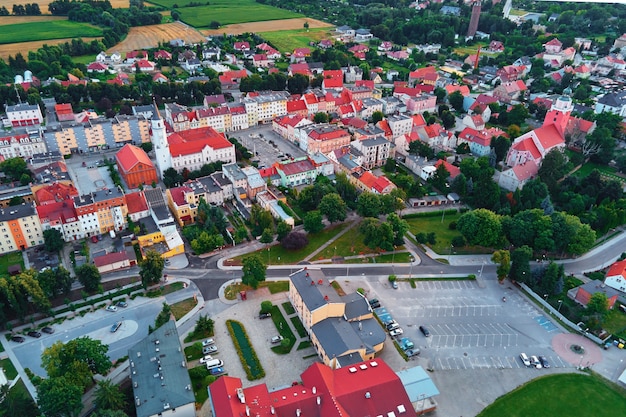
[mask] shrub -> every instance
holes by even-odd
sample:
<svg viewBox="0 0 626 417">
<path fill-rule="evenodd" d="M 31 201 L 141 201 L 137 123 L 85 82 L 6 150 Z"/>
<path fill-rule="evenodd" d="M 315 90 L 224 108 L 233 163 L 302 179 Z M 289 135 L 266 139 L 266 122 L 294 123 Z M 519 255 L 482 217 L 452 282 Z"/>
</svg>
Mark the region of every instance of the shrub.
<svg viewBox="0 0 626 417">
<path fill-rule="evenodd" d="M 452 221 L 452 223 L 451 221 L 448 227 L 451 230 L 456 230 L 457 224 L 457 222 L 456 221 Z"/>
<path fill-rule="evenodd" d="M 451 244 L 455 247 L 462 247 L 466 245 L 466 242 L 464 237 L 460 235 L 458 236 L 456 236 L 452 239 Z"/>
<path fill-rule="evenodd" d="M 266 313 L 271 312 L 273 305 L 271 301 L 266 301 L 268 300 L 261 302 L 261 308 L 260 312 L 262 313 Z"/>
<path fill-rule="evenodd" d="M 388 282 L 393 282 L 397 280 L 397 276 L 395 275 L 389 275 L 388 280 L 390 281 Z"/>
<path fill-rule="evenodd" d="M 265 372 L 251 343 L 243 325 L 239 322 L 232 320 L 227 320 L 226 324 L 230 335 L 232 339 L 243 367 L 246 373 L 248 380 L 254 380 L 262 378 L 265 376 Z"/>
</svg>

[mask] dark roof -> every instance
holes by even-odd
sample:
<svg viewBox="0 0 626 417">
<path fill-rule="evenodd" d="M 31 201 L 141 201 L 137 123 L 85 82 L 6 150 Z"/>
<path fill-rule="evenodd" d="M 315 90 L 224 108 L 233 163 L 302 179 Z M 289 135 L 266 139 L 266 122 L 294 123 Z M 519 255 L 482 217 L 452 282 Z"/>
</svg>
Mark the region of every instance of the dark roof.
<svg viewBox="0 0 626 417">
<path fill-rule="evenodd" d="M 193 404 L 195 400 L 188 371 L 186 365 L 185 357 L 180 344 L 179 337 L 174 321 L 169 321 L 129 349 L 129 357 L 137 417 L 146 417 L 156 415 L 189 404 Z"/>
<path fill-rule="evenodd" d="M 304 303 L 309 311 L 314 311 L 330 302 L 341 302 L 341 301 L 335 290 L 331 287 L 326 279 L 324 274 L 321 270 L 315 269 L 303 269 L 294 273 L 290 276 L 290 280 L 302 298 Z"/>
<path fill-rule="evenodd" d="M 346 302 L 345 308 L 345 312 L 344 314 L 347 320 L 351 320 L 362 316 L 370 313 L 369 305 L 367 301 L 363 296 L 356 292 L 342 297 L 342 301 Z"/>
<path fill-rule="evenodd" d="M 34 206 L 30 204 L 22 204 L 15 206 L 11 206 L 4 208 L 0 208 L 0 222 L 4 222 L 9 220 L 13 220 L 19 218 L 35 215 L 37 214 Z"/>
<path fill-rule="evenodd" d="M 370 354 L 374 352 L 373 346 L 377 345 L 384 342 L 386 338 L 386 333 L 375 319 L 371 318 L 353 322 L 349 322 L 342 318 L 334 317 L 320 321 L 312 326 L 311 330 L 315 335 L 323 350 L 329 358 L 339 357 L 351 351 L 365 348 L 366 353 Z"/>
</svg>

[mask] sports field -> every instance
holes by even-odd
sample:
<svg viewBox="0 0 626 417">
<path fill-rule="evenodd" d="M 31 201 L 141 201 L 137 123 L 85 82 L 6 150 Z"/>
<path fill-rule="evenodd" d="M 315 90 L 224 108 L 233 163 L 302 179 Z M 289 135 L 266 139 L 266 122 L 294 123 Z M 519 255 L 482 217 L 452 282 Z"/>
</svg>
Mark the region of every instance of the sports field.
<svg viewBox="0 0 626 417">
<path fill-rule="evenodd" d="M 63 20 L 53 20 L 49 21 L 4 25 L 0 31 L 0 44 L 6 44 L 33 41 L 39 41 L 73 37 L 75 38 L 84 37 L 93 37 L 102 35 L 102 29 L 91 25 Z"/>
<path fill-rule="evenodd" d="M 616 410 L 626 410 L 626 390 L 610 383 L 597 375 L 577 374 L 560 374 L 538 378 L 499 398 L 480 413 L 477 417 L 525 417 L 529 416 L 538 417 L 554 417 L 558 416 L 577 417 L 612 417 L 623 413 Z"/>
<path fill-rule="evenodd" d="M 310 29 L 307 31 L 301 27 L 302 28 L 291 30 L 283 30 L 277 31 L 259 32 L 259 35 L 276 47 L 281 52 L 293 52 L 294 49 L 304 47 L 308 47 L 310 42 L 318 42 L 323 39 L 332 39 L 328 28 L 320 28 Z"/>
</svg>

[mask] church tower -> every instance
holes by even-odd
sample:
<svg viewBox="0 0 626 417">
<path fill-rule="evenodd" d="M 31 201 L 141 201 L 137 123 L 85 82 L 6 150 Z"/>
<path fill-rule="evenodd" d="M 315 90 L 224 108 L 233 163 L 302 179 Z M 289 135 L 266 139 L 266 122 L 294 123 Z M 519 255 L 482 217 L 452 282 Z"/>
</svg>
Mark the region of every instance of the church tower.
<svg viewBox="0 0 626 417">
<path fill-rule="evenodd" d="M 172 167 L 171 154 L 170 155 L 169 144 L 167 138 L 167 134 L 163 120 L 160 115 L 158 108 L 154 102 L 154 112 L 151 119 L 151 140 L 154 147 L 156 158 L 156 162 L 160 177 L 163 178 L 163 174 L 167 169 Z"/>
</svg>

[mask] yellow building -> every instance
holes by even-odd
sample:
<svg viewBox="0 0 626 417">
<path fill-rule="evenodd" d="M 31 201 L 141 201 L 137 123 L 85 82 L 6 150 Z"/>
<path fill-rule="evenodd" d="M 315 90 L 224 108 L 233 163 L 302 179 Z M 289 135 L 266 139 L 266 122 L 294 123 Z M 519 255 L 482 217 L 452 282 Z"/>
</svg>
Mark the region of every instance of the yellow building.
<svg viewBox="0 0 626 417">
<path fill-rule="evenodd" d="M 374 318 L 372 309 L 366 299 L 360 293 L 353 293 L 340 297 L 327 279 L 321 270 L 305 268 L 290 275 L 289 298 L 310 337 L 312 343 L 322 361 L 332 368 L 336 368 L 374 358 L 376 354 L 383 349 L 386 333 Z"/>
</svg>

